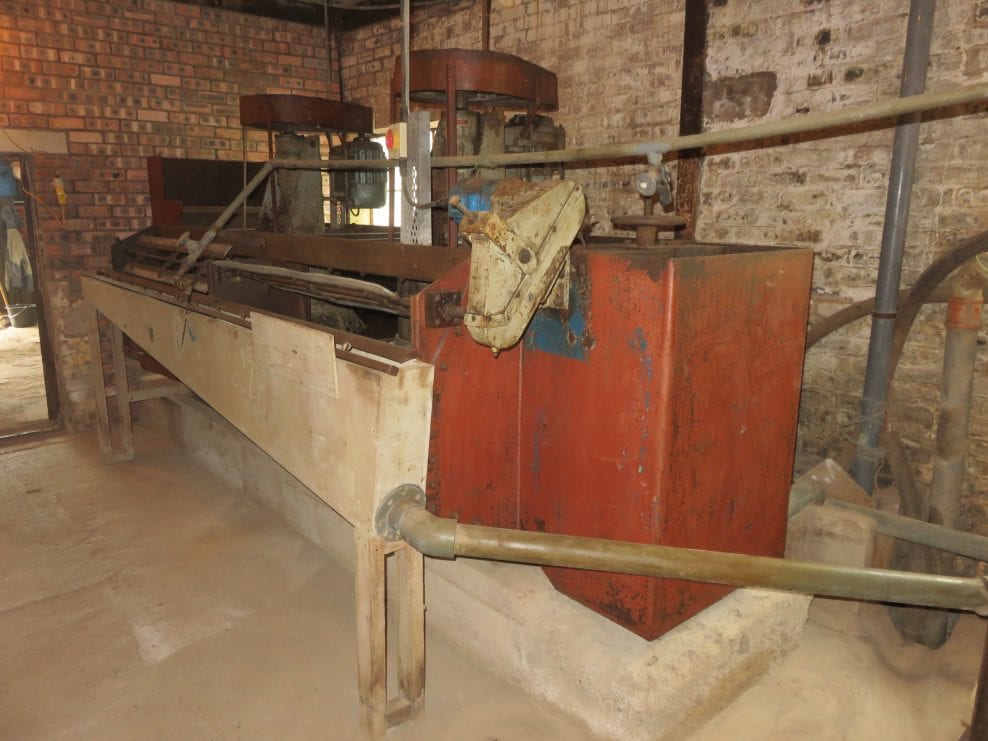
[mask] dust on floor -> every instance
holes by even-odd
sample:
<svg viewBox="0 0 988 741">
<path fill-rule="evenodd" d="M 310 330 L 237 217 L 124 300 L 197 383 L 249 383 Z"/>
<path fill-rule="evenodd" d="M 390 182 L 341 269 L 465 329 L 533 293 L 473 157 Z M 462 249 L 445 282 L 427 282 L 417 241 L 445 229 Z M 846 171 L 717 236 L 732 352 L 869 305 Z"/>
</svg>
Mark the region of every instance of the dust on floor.
<svg viewBox="0 0 988 741">
<path fill-rule="evenodd" d="M 0 739 L 125 739 L 150 738 L 269 739 L 359 739 L 353 575 L 273 515 L 244 498 L 164 444 L 149 453 L 146 443 L 134 462 L 102 466 L 94 437 L 62 437 L 0 449 L 0 730 Z M 429 635 L 426 710 L 417 720 L 390 732 L 389 739 L 590 739 L 584 727 L 462 659 L 439 636 Z"/>
<path fill-rule="evenodd" d="M 25 328 L 8 327 L 0 330 L 0 434 L 20 429 L 48 418 L 48 414 L 38 326 Z"/>
<path fill-rule="evenodd" d="M 270 513 L 241 496 L 165 444 L 142 448 L 135 462 L 102 466 L 93 437 L 61 437 L 0 448 L 0 691 L 0 739 L 65 738 L 357 739 L 358 733 L 352 575 Z M 901 642 L 882 607 L 816 600 L 800 646 L 691 737 L 694 741 L 854 740 L 957 741 L 969 716 L 984 636 L 984 622 L 964 616 L 949 642 L 939 652 Z M 426 708 L 420 719 L 391 731 L 389 739 L 512 740 L 593 739 L 585 727 L 516 688 L 499 681 L 454 652 L 441 636 L 429 633 Z"/>
</svg>

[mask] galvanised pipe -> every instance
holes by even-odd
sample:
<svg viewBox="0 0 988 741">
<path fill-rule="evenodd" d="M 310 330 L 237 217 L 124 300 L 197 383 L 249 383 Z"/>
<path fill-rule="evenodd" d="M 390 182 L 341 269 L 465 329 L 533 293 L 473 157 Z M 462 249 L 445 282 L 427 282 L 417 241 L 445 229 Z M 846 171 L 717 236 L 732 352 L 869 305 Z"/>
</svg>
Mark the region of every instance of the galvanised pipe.
<svg viewBox="0 0 988 741">
<path fill-rule="evenodd" d="M 942 388 L 936 442 L 937 454 L 933 464 L 930 520 L 951 528 L 957 524 L 964 474 L 964 458 L 967 446 L 972 388 L 977 350 L 978 334 L 982 324 L 983 291 L 988 279 L 988 270 L 978 257 L 964 266 L 952 284 L 952 292 L 947 309 Z"/>
<path fill-rule="evenodd" d="M 669 152 L 746 142 L 820 130 L 988 100 L 988 84 L 978 84 L 903 98 L 889 98 L 836 111 L 825 111 L 767 123 L 652 141 L 620 143 L 599 146 L 535 152 L 510 153 L 484 156 L 474 155 L 432 157 L 432 166 L 436 168 L 464 168 L 468 167 L 499 168 L 506 166 L 603 160 L 653 155 Z M 395 168 L 401 163 L 395 160 L 273 160 L 274 167 L 299 169 L 350 170 L 371 170 Z"/>
<path fill-rule="evenodd" d="M 688 580 L 733 586 L 764 588 L 835 597 L 957 609 L 988 616 L 988 589 L 982 579 L 850 567 L 619 541 L 458 524 L 455 520 L 437 517 L 425 510 L 422 490 L 409 486 L 391 493 L 377 513 L 378 533 L 385 538 L 402 539 L 426 555 L 444 558 L 460 557 Z"/>
<path fill-rule="evenodd" d="M 874 521 L 878 531 L 901 540 L 927 546 L 988 563 L 988 538 L 974 534 L 892 513 L 830 498 L 825 500 L 828 505 L 841 509 L 865 515 Z"/>
<path fill-rule="evenodd" d="M 977 351 L 978 334 L 981 327 L 984 299 L 982 293 L 988 274 L 979 257 L 964 265 L 951 285 L 953 290 L 947 309 L 942 386 L 930 499 L 930 521 L 954 529 L 959 518 L 964 476 L 964 459 L 967 451 L 971 398 Z M 939 612 L 927 616 L 924 634 L 924 645 L 939 646 L 946 641 L 948 630 L 948 614 Z M 941 574 L 950 570 L 949 559 L 942 556 L 937 560 Z"/>
<path fill-rule="evenodd" d="M 917 112 L 900 119 L 895 131 L 874 306 L 861 408 L 861 426 L 854 469 L 854 479 L 867 494 L 872 494 L 876 472 L 880 463 L 879 438 L 885 423 L 891 365 L 891 351 L 897 311 L 907 225 L 913 185 L 921 119 Z M 935 5 L 935 0 L 911 0 L 899 96 L 918 95 L 925 89 Z"/>
<path fill-rule="evenodd" d="M 467 167 L 498 168 L 510 165 L 606 160 L 629 157 L 653 157 L 667 152 L 701 148 L 710 146 L 745 142 L 830 128 L 963 104 L 988 100 L 988 85 L 983 84 L 956 88 L 941 92 L 884 100 L 836 111 L 827 111 L 784 120 L 719 131 L 676 137 L 670 139 L 548 151 L 480 156 L 449 156 L 432 158 L 432 166 L 436 168 L 454 168 Z M 205 248 L 226 224 L 233 214 L 272 170 L 277 168 L 312 170 L 388 170 L 401 165 L 399 160 L 269 160 L 192 249 L 178 270 L 175 281 L 181 285 L 181 278 L 195 263 Z"/>
</svg>

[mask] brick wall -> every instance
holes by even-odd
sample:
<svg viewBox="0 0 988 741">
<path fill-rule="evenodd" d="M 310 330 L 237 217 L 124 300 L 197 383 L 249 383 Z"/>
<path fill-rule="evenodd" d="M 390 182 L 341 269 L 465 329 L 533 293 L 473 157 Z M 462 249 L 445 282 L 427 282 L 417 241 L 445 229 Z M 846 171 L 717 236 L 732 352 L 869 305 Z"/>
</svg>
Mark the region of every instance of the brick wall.
<svg viewBox="0 0 988 741">
<path fill-rule="evenodd" d="M 35 192 L 58 211 L 51 182 L 56 173 L 64 179 L 68 200 L 62 226 L 47 209 L 39 209 L 40 278 L 46 295 L 64 415 L 70 426 L 86 424 L 94 406 L 88 389 L 86 329 L 80 294 L 79 275 L 108 266 L 109 247 L 116 238 L 147 226 L 150 219 L 145 162 L 147 156 L 241 159 L 238 96 L 264 92 L 335 95 L 327 86 L 324 32 L 319 28 L 163 0 L 46 0 L 42 2 L 0 0 L 0 127 L 64 130 L 68 140 L 69 156 L 33 155 L 30 160 Z M 250 137 L 251 151 L 267 150 L 259 133 Z"/>
<path fill-rule="evenodd" d="M 830 137 L 804 137 L 791 145 L 762 147 L 707 157 L 698 236 L 704 239 L 801 245 L 816 250 L 813 318 L 833 312 L 850 301 L 872 296 L 880 249 L 893 129 L 871 127 Z M 771 71 L 777 83 L 766 120 L 831 109 L 897 95 L 909 3 L 843 1 L 790 3 L 729 1 L 712 6 L 708 39 L 708 73 L 713 79 Z M 955 240 L 988 228 L 987 122 L 982 114 L 931 120 L 923 125 L 908 232 L 903 281 L 907 286 L 932 259 Z M 807 356 L 800 425 L 800 446 L 811 453 L 836 453 L 856 431 L 870 325 L 866 319 L 820 343 Z M 891 411 L 921 480 L 928 484 L 935 443 L 935 424 L 941 374 L 944 309 L 925 309 L 904 352 Z M 988 81 L 988 23 L 976 17 L 977 3 L 972 0 L 945 0 L 936 7 L 927 89 L 932 91 Z M 976 373 L 965 517 L 988 533 L 987 499 L 979 495 L 988 483 L 988 385 L 983 357 Z M 720 120 L 707 105 L 709 128 L 743 125 L 756 119 Z"/>
<path fill-rule="evenodd" d="M 837 136 L 806 136 L 788 145 L 744 147 L 709 154 L 704 165 L 697 237 L 708 240 L 799 245 L 816 250 L 813 311 L 816 318 L 874 293 L 892 137 L 891 128 L 866 127 Z M 714 0 L 709 14 L 706 125 L 710 130 L 832 109 L 898 94 L 908 2 L 861 3 L 850 0 L 805 0 L 801 2 Z M 539 0 L 493 0 L 491 49 L 523 56 L 558 73 L 561 110 L 555 117 L 566 126 L 571 146 L 650 138 L 676 134 L 679 111 L 683 14 L 682 2 Z M 903 281 L 907 284 L 951 241 L 988 227 L 988 146 L 983 115 L 937 120 L 923 127 Z M 863 379 L 868 323 L 863 321 L 825 341 L 808 353 L 799 445 L 812 454 L 835 454 L 854 431 Z M 923 312 L 900 367 L 894 412 L 921 479 L 929 479 L 942 351 L 942 307 Z M 945 0 L 937 6 L 928 90 L 985 81 L 988 76 L 988 15 L 977 0 Z M 388 118 L 390 74 L 400 41 L 397 21 L 349 33 L 343 44 L 347 95 L 376 108 L 379 122 Z M 456 13 L 427 9 L 413 13 L 413 48 L 448 47 L 480 48 L 479 3 L 464 3 Z M 640 208 L 628 185 L 636 167 L 610 167 L 598 170 L 571 170 L 569 176 L 586 185 L 597 233 L 608 233 L 610 215 Z M 987 502 L 976 495 L 988 482 L 988 384 L 981 359 L 976 377 L 966 515 L 988 529 Z"/>
<path fill-rule="evenodd" d="M 490 49 L 523 57 L 558 74 L 560 110 L 552 118 L 566 127 L 569 147 L 675 134 L 678 130 L 683 18 L 681 2 L 651 2 L 644 0 L 495 0 L 492 9 Z M 390 120 L 390 82 L 395 57 L 400 54 L 400 26 L 396 20 L 348 33 L 343 42 L 345 92 L 348 99 L 374 107 L 379 123 Z M 449 13 L 445 4 L 413 12 L 412 48 L 481 48 L 480 3 L 463 2 L 457 12 Z M 568 176 L 586 188 L 592 218 L 599 223 L 595 233 L 610 232 L 610 215 L 642 212 L 641 200 L 632 192 L 631 180 L 641 167 L 616 166 L 606 169 L 568 169 Z"/>
</svg>

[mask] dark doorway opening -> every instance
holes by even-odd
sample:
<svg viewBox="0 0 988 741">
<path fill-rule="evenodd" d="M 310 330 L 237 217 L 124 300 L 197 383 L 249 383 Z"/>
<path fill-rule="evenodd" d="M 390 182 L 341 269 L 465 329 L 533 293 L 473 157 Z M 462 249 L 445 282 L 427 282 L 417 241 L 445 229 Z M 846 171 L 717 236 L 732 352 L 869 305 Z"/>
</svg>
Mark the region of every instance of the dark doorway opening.
<svg viewBox="0 0 988 741">
<path fill-rule="evenodd" d="M 0 419 L 0 437 L 51 429 L 58 422 L 58 402 L 54 368 L 42 297 L 36 234 L 38 204 L 55 210 L 34 193 L 30 179 L 29 156 L 0 153 L 0 289 Z"/>
</svg>

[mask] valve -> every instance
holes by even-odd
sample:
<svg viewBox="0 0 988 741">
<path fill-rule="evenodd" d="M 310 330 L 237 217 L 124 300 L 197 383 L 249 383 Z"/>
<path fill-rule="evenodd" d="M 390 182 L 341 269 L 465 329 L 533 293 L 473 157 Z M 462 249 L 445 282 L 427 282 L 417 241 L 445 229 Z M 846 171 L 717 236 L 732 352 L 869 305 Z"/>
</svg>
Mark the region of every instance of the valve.
<svg viewBox="0 0 988 741">
<path fill-rule="evenodd" d="M 636 191 L 644 198 L 651 198 L 657 195 L 660 203 L 664 208 L 672 205 L 673 199 L 671 174 L 664 163 L 650 167 L 646 172 L 639 174 L 636 178 Z"/>
</svg>

